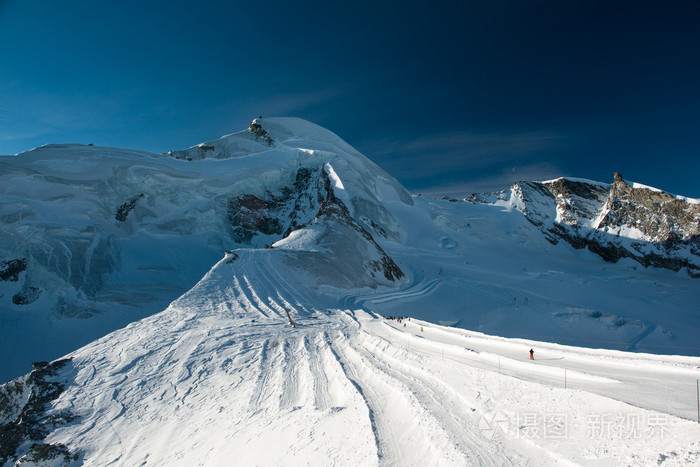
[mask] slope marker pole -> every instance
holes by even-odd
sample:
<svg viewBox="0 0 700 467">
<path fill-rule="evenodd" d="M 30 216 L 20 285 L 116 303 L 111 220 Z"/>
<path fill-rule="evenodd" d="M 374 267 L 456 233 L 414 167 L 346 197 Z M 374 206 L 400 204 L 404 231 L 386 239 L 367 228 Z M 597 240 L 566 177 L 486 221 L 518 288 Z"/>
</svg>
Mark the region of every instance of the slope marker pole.
<svg viewBox="0 0 700 467">
<path fill-rule="evenodd" d="M 696 380 L 696 391 L 697 389 L 696 395 L 697 399 L 698 415 L 698 422 L 700 425 L 700 379 Z"/>
</svg>

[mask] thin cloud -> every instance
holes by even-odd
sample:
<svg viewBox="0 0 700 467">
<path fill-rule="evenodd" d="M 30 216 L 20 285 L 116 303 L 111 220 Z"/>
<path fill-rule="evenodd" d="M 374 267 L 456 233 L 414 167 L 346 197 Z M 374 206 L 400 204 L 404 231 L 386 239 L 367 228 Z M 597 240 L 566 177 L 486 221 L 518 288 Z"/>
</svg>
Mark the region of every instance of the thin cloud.
<svg viewBox="0 0 700 467">
<path fill-rule="evenodd" d="M 435 169 L 452 167 L 456 161 L 478 167 L 514 161 L 529 155 L 551 149 L 563 139 L 564 135 L 543 131 L 531 131 L 527 132 L 454 132 L 429 135 L 418 138 L 406 140 L 387 139 L 370 143 L 365 149 L 369 157 L 390 158 L 400 162 L 430 160 L 430 166 Z"/>
<path fill-rule="evenodd" d="M 561 172 L 552 157 L 554 151 L 571 143 L 571 136 L 566 132 L 555 133 L 550 131 L 485 131 L 481 132 L 450 132 L 428 135 L 403 141 L 396 139 L 386 139 L 373 142 L 362 147 L 363 152 L 399 180 L 412 192 L 433 195 L 463 196 L 476 192 L 502 190 L 518 180 L 539 180 L 559 176 Z"/>
<path fill-rule="evenodd" d="M 292 94 L 278 94 L 267 97 L 263 99 L 251 98 L 236 103 L 236 106 L 243 109 L 250 109 L 249 113 L 251 118 L 258 115 L 271 116 L 296 116 L 311 108 L 328 102 L 344 95 L 348 89 L 346 86 L 336 86 L 328 88 L 311 91 Z"/>
<path fill-rule="evenodd" d="M 39 137 L 55 135 L 64 135 L 86 130 L 95 129 L 106 126 L 110 118 L 122 111 L 117 101 L 103 97 L 95 98 L 73 94 L 69 97 L 3 85 L 0 89 L 0 97 L 3 103 L 0 113 L 0 153 L 16 152 L 17 147 L 20 143 Z M 20 150 L 29 149 L 21 146 Z"/>
<path fill-rule="evenodd" d="M 468 178 L 458 182 L 445 184 L 441 183 L 429 184 L 425 186 L 420 190 L 412 190 L 423 194 L 430 197 L 439 197 L 448 196 L 460 199 L 474 193 L 480 193 L 500 191 L 506 189 L 516 182 L 527 181 L 542 181 L 557 178 L 563 175 L 560 169 L 548 163 L 546 163 L 528 165 L 509 169 L 503 169 L 490 175 L 482 177 Z"/>
</svg>

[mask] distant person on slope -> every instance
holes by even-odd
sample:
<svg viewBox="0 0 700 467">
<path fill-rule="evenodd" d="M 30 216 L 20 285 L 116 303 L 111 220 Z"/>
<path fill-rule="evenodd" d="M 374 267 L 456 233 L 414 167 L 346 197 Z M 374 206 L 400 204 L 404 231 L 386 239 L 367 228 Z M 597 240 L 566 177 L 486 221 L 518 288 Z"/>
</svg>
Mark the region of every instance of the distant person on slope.
<svg viewBox="0 0 700 467">
<path fill-rule="evenodd" d="M 530 359 L 533 360 L 534 360 L 534 350 L 532 349 L 531 348 L 529 352 L 530 354 Z"/>
</svg>

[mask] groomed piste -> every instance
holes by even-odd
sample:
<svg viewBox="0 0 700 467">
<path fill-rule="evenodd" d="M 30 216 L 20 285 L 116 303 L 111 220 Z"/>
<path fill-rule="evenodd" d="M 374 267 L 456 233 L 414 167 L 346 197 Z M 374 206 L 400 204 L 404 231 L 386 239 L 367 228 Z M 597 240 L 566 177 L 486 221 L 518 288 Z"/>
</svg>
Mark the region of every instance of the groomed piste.
<svg viewBox="0 0 700 467">
<path fill-rule="evenodd" d="M 668 257 L 684 267 L 647 267 L 631 256 L 609 261 L 595 251 L 549 237 L 540 227 L 562 225 L 581 216 L 603 216 L 605 184 L 593 182 L 595 198 L 540 196 L 517 188 L 476 201 L 414 197 L 389 175 L 330 131 L 295 118 L 256 118 L 250 129 L 165 155 L 79 145 L 49 145 L 0 161 L 2 216 L 0 301 L 2 368 L 7 383 L 0 387 L 0 464 L 87 465 L 686 465 L 700 462 L 698 411 L 700 288 L 693 269 L 695 200 L 670 197 L 688 209 L 686 227 L 669 226 L 690 236 Z M 636 224 L 633 238 L 624 237 L 627 227 L 596 232 L 596 241 L 633 249 L 640 241 L 639 255 L 663 252 Z M 532 188 L 555 184 L 575 186 L 561 180 L 526 185 Z M 634 215 L 635 205 L 629 202 L 624 213 Z M 624 192 L 648 188 L 623 185 Z"/>
<path fill-rule="evenodd" d="M 313 296 L 295 278 L 287 276 L 281 259 L 293 253 L 278 250 L 250 251 L 225 256 L 193 289 L 162 312 L 113 333 L 69 355 L 70 362 L 54 379 L 65 381 L 65 388 L 47 413 L 70 413 L 75 420 L 53 430 L 43 441 L 49 445 L 64 445 L 85 465 L 307 465 L 551 465 L 572 464 L 688 465 L 700 461 L 700 426 L 696 421 L 695 390 L 699 359 L 694 357 L 670 357 L 578 348 L 526 340 L 500 338 L 405 317 L 400 322 L 357 309 L 311 307 Z M 535 360 L 529 361 L 528 349 L 535 348 Z M 296 326 L 290 325 L 288 311 Z"/>
</svg>

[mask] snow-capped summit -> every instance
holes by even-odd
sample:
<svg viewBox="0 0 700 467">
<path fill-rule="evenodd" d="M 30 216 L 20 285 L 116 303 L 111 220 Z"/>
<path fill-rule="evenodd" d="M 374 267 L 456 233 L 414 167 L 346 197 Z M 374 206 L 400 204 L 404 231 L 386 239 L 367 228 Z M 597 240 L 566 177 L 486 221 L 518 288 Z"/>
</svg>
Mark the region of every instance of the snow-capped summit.
<svg viewBox="0 0 700 467">
<path fill-rule="evenodd" d="M 319 241 L 324 243 L 334 231 L 346 246 L 357 245 L 363 252 L 346 251 L 376 276 L 377 283 L 363 271 L 345 269 L 346 284 L 375 286 L 398 272 L 378 242 L 399 240 L 403 235 L 391 210 L 393 204 L 412 205 L 412 198 L 399 183 L 333 133 L 299 118 L 256 119 L 246 130 L 164 157 L 142 152 L 84 145 L 48 145 L 11 157 L 0 157 L 0 216 L 3 236 L 0 240 L 0 272 L 23 268 L 18 277 L 0 282 L 0 312 L 3 320 L 17 324 L 3 326 L 0 336 L 6 361 L 2 377 L 21 371 L 30 361 L 64 353 L 77 343 L 86 343 L 103 333 L 161 309 L 199 280 L 226 249 L 271 245 L 302 227 L 310 227 L 323 211 L 320 221 L 332 226 Z M 41 348 L 24 349 L 20 341 L 27 332 L 46 343 Z M 88 319 L 90 326 L 61 324 L 62 320 Z M 339 208 L 330 216 L 330 205 Z"/>
<path fill-rule="evenodd" d="M 220 159 L 255 155 L 257 160 L 263 153 L 269 161 L 280 165 L 291 160 L 298 166 L 310 168 L 326 162 L 338 166 L 336 171 L 345 181 L 349 190 L 356 189 L 369 198 L 373 198 L 380 202 L 400 201 L 409 205 L 413 203 L 411 196 L 396 180 L 334 133 L 317 125 L 300 118 L 287 117 L 258 118 L 252 121 L 248 129 L 235 133 L 179 151 L 171 151 L 168 155 L 183 160 Z"/>
<path fill-rule="evenodd" d="M 308 464 L 553 465 L 602 461 L 612 464 L 689 463 L 700 461 L 694 395 L 697 381 L 700 289 L 697 285 L 698 203 L 616 178 L 612 185 L 577 179 L 519 183 L 500 193 L 473 196 L 466 202 L 411 197 L 398 182 L 333 133 L 299 118 L 257 118 L 243 131 L 163 156 L 134 151 L 78 145 L 47 145 L 0 162 L 0 381 L 15 378 L 0 386 L 0 465 L 155 465 Z M 600 436 L 590 436 L 586 409 L 601 417 L 618 413 L 623 421 Z M 622 422 L 632 422 L 628 428 L 659 428 L 641 437 L 618 432 Z M 539 427 L 555 436 L 535 437 L 532 430 Z M 401 322 L 380 316 L 412 317 Z M 526 357 L 534 346 L 535 361 Z"/>
<path fill-rule="evenodd" d="M 225 158 L 245 156 L 262 152 L 275 145 L 280 145 L 299 148 L 333 151 L 340 151 L 348 154 L 359 155 L 357 151 L 335 134 L 324 128 L 300 118 L 292 117 L 259 117 L 252 120 L 248 128 L 242 131 L 223 136 L 217 139 L 201 143 L 184 150 L 172 151 L 167 154 L 180 159 L 195 160 L 210 158 L 221 159 Z"/>
<path fill-rule="evenodd" d="M 634 183 L 627 183 L 619 173 L 615 173 L 613 184 L 607 184 L 582 179 L 564 178 L 542 182 L 520 182 L 499 193 L 471 195 L 467 201 L 511 207 L 523 213 L 528 221 L 540 228 L 549 241 L 556 244 L 561 239 L 578 249 L 586 248 L 613 263 L 623 258 L 630 258 L 646 266 L 662 267 L 676 271 L 684 268 L 692 277 L 700 277 L 700 205 L 697 200 L 669 194 L 658 189 Z"/>
<path fill-rule="evenodd" d="M 583 338 L 601 332 L 635 350 L 643 344 L 677 345 L 689 339 L 695 326 L 679 326 L 674 317 L 696 298 L 691 287 L 679 293 L 677 284 L 690 278 L 643 270 L 636 272 L 628 290 L 616 283 L 614 296 L 599 292 L 639 263 L 695 273 L 697 236 L 690 229 L 699 204 L 634 185 L 611 185 L 575 179 L 520 183 L 503 193 L 474 197 L 483 203 L 452 203 L 410 196 L 401 184 L 334 133 L 299 118 L 255 118 L 246 129 L 165 156 L 129 150 L 80 145 L 48 145 L 11 157 L 0 157 L 0 317 L 0 349 L 6 357 L 0 368 L 0 380 L 22 374 L 32 361 L 53 359 L 114 329 L 161 310 L 200 280 L 227 250 L 254 249 L 285 262 L 317 295 L 344 296 L 346 305 L 363 306 L 381 314 L 412 314 L 472 328 L 527 333 L 543 328 L 560 337 Z M 535 322 L 513 319 L 510 313 L 526 299 L 543 316 Z M 556 284 L 566 276 L 570 284 L 591 273 L 598 278 L 567 294 Z M 640 293 L 634 281 L 674 288 L 674 295 L 662 299 L 650 289 Z M 662 318 L 652 314 L 661 299 L 668 311 Z M 614 268 L 599 257 L 616 262 L 614 274 L 597 274 L 598 269 Z M 561 316 L 585 320 L 586 326 L 572 325 Z M 633 228 L 650 236 L 625 237 Z M 639 296 L 646 296 L 642 306 L 629 306 Z M 624 323 L 618 327 L 608 328 L 608 321 Z M 593 253 L 575 250 L 586 245 Z"/>
</svg>

